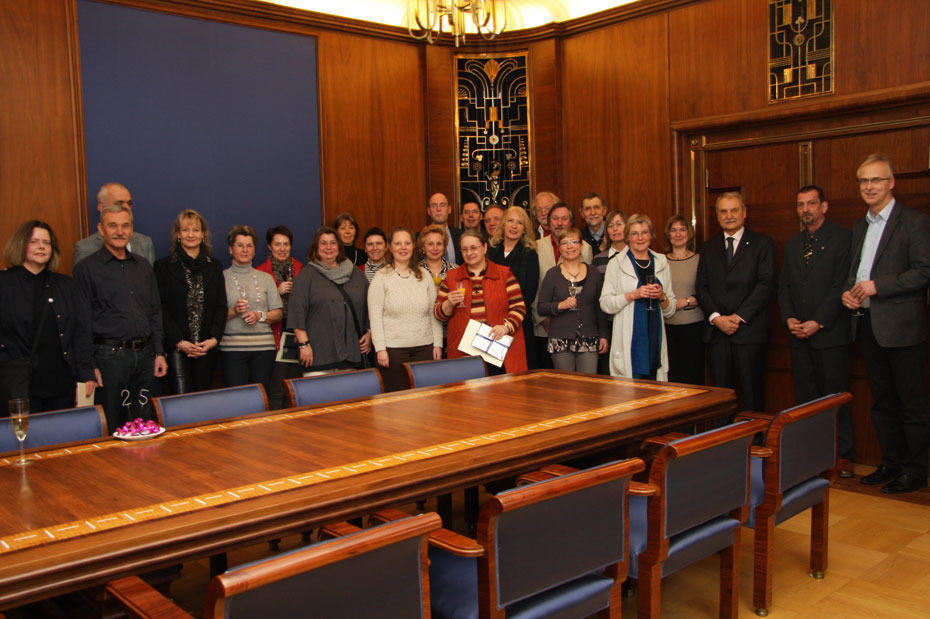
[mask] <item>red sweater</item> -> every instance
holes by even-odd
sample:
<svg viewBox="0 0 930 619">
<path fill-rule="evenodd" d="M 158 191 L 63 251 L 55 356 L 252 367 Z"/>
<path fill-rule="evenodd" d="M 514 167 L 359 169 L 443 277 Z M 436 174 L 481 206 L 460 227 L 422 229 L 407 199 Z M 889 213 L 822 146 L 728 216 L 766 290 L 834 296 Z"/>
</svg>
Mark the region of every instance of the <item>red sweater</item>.
<svg viewBox="0 0 930 619">
<path fill-rule="evenodd" d="M 286 306 L 285 308 L 285 318 L 271 325 L 275 341 L 276 348 L 280 346 L 280 338 L 283 327 L 286 321 Z M 272 270 L 271 258 L 269 257 L 260 265 L 255 268 L 258 270 L 267 273 L 272 276 L 276 285 L 280 285 Z M 293 267 L 292 279 L 295 279 L 302 267 L 302 264 L 291 256 Z"/>
<path fill-rule="evenodd" d="M 447 324 L 448 358 L 464 357 L 464 353 L 457 349 L 470 318 L 490 325 L 509 324 L 512 328 L 514 341 L 507 355 L 504 365 L 507 372 L 519 372 L 527 369 L 525 342 L 521 325 L 526 313 L 526 308 L 518 282 L 508 267 L 489 261 L 485 272 L 471 278 L 465 265 L 449 271 L 440 285 L 434 310 L 435 317 Z M 465 288 L 465 299 L 464 308 L 456 308 L 451 317 L 445 315 L 441 308 L 442 303 L 447 300 L 449 291 L 459 288 Z"/>
</svg>

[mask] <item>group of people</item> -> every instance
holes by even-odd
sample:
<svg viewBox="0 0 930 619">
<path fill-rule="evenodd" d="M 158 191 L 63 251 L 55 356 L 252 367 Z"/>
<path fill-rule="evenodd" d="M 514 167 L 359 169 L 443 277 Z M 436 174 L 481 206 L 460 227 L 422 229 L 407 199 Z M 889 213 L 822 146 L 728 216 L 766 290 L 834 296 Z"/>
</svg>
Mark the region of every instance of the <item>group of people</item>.
<svg viewBox="0 0 930 619">
<path fill-rule="evenodd" d="M 930 436 L 925 364 L 924 296 L 930 277 L 930 218 L 894 202 L 892 162 L 873 154 L 858 168 L 860 193 L 870 210 L 851 233 L 825 220 L 828 204 L 822 188 L 807 185 L 798 191 L 797 210 L 803 230 L 787 242 L 781 277 L 777 279 L 773 239 L 746 227 L 747 208 L 740 193 L 723 193 L 714 206 L 722 233 L 706 242 L 698 255 L 691 221 L 677 214 L 664 225 L 665 253 L 652 250 L 658 234 L 649 216 L 608 210 L 599 194 L 585 194 L 580 209 L 586 225 L 576 228 L 572 208 L 549 191 L 536 194 L 530 209 L 464 203 L 458 228 L 450 225 L 451 206 L 443 193 L 429 197 L 425 228 L 368 229 L 357 248 L 358 224 L 349 212 L 315 231 L 304 265 L 292 255 L 293 235 L 284 225 L 266 231 L 267 261 L 253 267 L 259 238 L 249 225 L 235 225 L 225 237 L 233 264 L 223 271 L 213 251 L 208 223 L 194 210 L 183 210 L 172 223 L 170 255 L 155 261 L 152 240 L 132 229 L 132 198 L 126 186 L 109 182 L 98 191 L 98 233 L 76 243 L 73 279 L 56 272 L 60 252 L 54 232 L 42 221 L 26 221 L 12 236 L 3 257 L 14 266 L 0 274 L 0 361 L 31 359 L 29 394 L 35 411 L 71 406 L 76 380 L 103 405 L 110 427 L 146 415 L 154 379 L 167 375 L 168 390 L 178 393 L 212 388 L 217 365 L 227 386 L 258 382 L 266 386 L 272 408 L 284 407 L 283 378 L 376 365 L 388 391 L 406 388 L 403 362 L 462 356 L 460 344 L 470 320 L 488 324 L 492 338 L 514 337 L 502 368 L 488 366 L 492 373 L 544 368 L 701 384 L 707 362 L 715 385 L 737 387 L 744 408 L 762 411 L 769 305 L 777 290 L 781 319 L 790 334 L 796 397 L 801 402 L 848 388 L 848 346 L 855 338 L 861 345 L 875 402 L 873 415 L 884 455 L 881 468 L 861 481 L 884 485 L 885 492 L 908 492 L 926 485 L 927 446 Z M 840 468 L 847 474 L 853 445 L 848 409 L 839 420 Z M 284 331 L 297 343 L 299 364 L 276 360 Z"/>
</svg>

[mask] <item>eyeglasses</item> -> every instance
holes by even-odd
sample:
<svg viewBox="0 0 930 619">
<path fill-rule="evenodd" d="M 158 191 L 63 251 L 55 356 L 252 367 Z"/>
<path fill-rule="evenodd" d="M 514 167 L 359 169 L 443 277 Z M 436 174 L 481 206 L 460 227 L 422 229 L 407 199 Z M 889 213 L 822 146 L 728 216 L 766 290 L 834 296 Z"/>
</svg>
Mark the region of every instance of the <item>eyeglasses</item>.
<svg viewBox="0 0 930 619">
<path fill-rule="evenodd" d="M 559 245 L 562 246 L 571 246 L 580 245 L 582 241 L 575 239 L 569 239 L 561 241 L 560 241 Z"/>
<path fill-rule="evenodd" d="M 873 177 L 869 178 L 858 178 L 857 181 L 860 186 L 877 185 L 883 182 L 890 180 L 890 177 Z"/>
</svg>

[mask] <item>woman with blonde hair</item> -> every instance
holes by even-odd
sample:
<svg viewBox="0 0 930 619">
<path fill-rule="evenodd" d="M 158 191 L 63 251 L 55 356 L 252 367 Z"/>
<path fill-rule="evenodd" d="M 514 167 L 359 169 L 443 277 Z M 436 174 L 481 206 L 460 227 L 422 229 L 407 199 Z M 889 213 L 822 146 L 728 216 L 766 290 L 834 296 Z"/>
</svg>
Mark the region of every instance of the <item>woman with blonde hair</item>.
<svg viewBox="0 0 930 619">
<path fill-rule="evenodd" d="M 663 319 L 675 313 L 676 303 L 667 259 L 649 248 L 654 236 L 653 223 L 647 215 L 633 214 L 626 222 L 627 236 L 629 245 L 608 263 L 600 301 L 602 310 L 613 317 L 613 325 L 609 367 L 611 375 L 667 381 L 668 363 Z"/>
<path fill-rule="evenodd" d="M 0 397 L 3 407 L 11 398 L 29 398 L 32 413 L 71 407 L 74 403 L 75 382 L 85 383 L 85 395 L 90 397 L 95 386 L 90 318 L 88 308 L 71 277 L 55 272 L 60 260 L 58 241 L 49 224 L 38 220 L 29 220 L 18 227 L 6 245 L 2 258 L 12 267 L 0 272 Z"/>
<path fill-rule="evenodd" d="M 449 263 L 445 257 L 445 250 L 448 240 L 446 227 L 435 224 L 430 224 L 421 229 L 416 240 L 417 255 L 419 256 L 419 266 L 423 267 L 431 276 L 433 281 L 437 288 L 449 270 L 456 268 L 455 263 Z"/>
<path fill-rule="evenodd" d="M 432 313 L 438 289 L 426 270 L 413 262 L 414 246 L 411 230 L 398 226 L 390 234 L 386 266 L 376 273 L 368 288 L 368 306 L 372 342 L 386 391 L 398 391 L 408 387 L 403 362 L 437 360 L 442 357 L 442 326 Z"/>
<path fill-rule="evenodd" d="M 498 225 L 494 235 L 491 239 L 487 258 L 498 264 L 509 267 L 519 283 L 524 302 L 527 308 L 531 307 L 536 297 L 540 281 L 538 256 L 535 250 L 536 243 L 529 215 L 521 206 L 511 206 L 504 213 L 502 223 Z M 538 367 L 533 336 L 533 320 L 524 320 L 522 327 L 526 345 L 527 366 L 530 370 Z"/>
<path fill-rule="evenodd" d="M 216 357 L 216 349 L 225 329 L 227 304 L 225 282 L 219 261 L 213 257 L 209 228 L 204 218 L 195 210 L 187 209 L 178 214 L 172 225 L 170 255 L 155 261 L 154 267 L 162 308 L 165 337 L 165 349 L 168 354 L 169 382 L 173 394 L 211 389 Z"/>
</svg>

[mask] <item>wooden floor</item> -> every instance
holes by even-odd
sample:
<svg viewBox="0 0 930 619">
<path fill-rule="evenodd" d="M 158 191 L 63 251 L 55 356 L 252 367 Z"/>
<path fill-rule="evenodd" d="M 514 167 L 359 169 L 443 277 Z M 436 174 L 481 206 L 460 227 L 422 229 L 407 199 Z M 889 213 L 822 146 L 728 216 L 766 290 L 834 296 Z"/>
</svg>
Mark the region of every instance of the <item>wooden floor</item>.
<svg viewBox="0 0 930 619">
<path fill-rule="evenodd" d="M 776 528 L 776 550 L 773 606 L 769 615 L 774 619 L 843 617 L 894 618 L 930 616 L 930 506 L 842 490 L 831 490 L 829 567 L 825 580 L 814 580 L 807 574 L 810 515 L 802 514 Z M 717 594 L 718 558 L 712 557 L 663 580 L 662 617 L 717 617 Z M 206 562 L 199 562 L 185 567 L 182 579 L 174 584 L 172 591 L 182 604 L 200 614 L 208 573 Z M 755 617 L 751 605 L 753 531 L 742 528 L 740 617 Z M 268 549 L 250 549 L 230 554 L 230 566 L 254 559 Z M 623 613 L 625 617 L 636 617 L 636 596 L 624 598 Z M 281 549 L 293 548 L 301 541 L 297 536 L 283 540 Z"/>
</svg>

